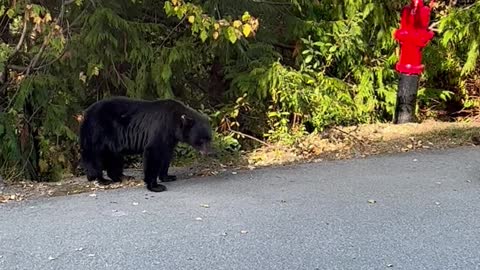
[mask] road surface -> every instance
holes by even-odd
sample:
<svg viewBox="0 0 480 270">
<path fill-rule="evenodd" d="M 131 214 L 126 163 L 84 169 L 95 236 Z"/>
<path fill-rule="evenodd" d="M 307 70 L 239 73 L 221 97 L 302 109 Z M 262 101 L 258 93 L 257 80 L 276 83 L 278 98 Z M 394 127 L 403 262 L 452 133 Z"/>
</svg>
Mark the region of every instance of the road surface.
<svg viewBox="0 0 480 270">
<path fill-rule="evenodd" d="M 0 269 L 192 269 L 383 269 L 480 269 L 480 151 L 473 147 L 442 151 L 431 151 L 344 161 L 327 162 L 241 172 L 213 177 L 188 179 L 167 184 L 168 192 L 153 194 L 141 188 L 96 192 L 96 196 L 85 194 L 0 205 Z"/>
</svg>

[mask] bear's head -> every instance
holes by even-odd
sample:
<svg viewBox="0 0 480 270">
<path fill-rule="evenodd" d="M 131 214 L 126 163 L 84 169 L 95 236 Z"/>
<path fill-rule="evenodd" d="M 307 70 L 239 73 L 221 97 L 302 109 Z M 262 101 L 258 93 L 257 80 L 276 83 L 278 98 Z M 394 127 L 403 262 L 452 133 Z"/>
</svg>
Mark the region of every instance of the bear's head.
<svg viewBox="0 0 480 270">
<path fill-rule="evenodd" d="M 203 155 L 208 155 L 212 153 L 211 145 L 212 139 L 212 131 L 209 122 L 207 118 L 200 115 L 188 116 L 190 115 L 183 114 L 181 117 L 181 124 L 182 136 L 181 141 L 190 145 L 198 151 Z"/>
</svg>

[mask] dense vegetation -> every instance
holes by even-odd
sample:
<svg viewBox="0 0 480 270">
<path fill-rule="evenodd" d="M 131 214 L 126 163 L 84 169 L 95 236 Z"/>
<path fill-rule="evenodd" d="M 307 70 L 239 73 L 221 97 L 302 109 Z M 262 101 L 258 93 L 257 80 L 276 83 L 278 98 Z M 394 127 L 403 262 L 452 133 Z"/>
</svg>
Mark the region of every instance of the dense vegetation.
<svg viewBox="0 0 480 270">
<path fill-rule="evenodd" d="M 12 179 L 57 180 L 65 173 L 76 172 L 78 165 L 77 133 L 82 110 L 94 101 L 107 96 L 120 95 L 148 99 L 175 97 L 210 115 L 217 130 L 217 142 L 221 149 L 235 151 L 239 146 L 236 135 L 245 134 L 258 138 L 289 143 L 302 133 L 317 131 L 335 125 L 347 125 L 392 120 L 398 77 L 393 67 L 397 60 L 397 47 L 391 32 L 398 27 L 400 9 L 410 1 L 358 0 L 216 0 L 194 1 L 172 0 L 0 0 L 0 26 L 2 42 L 0 46 L 0 176 Z M 432 27 L 437 34 L 425 51 L 426 69 L 419 94 L 419 113 L 425 117 L 455 116 L 476 111 L 479 85 L 480 1 L 437 1 L 432 17 Z M 187 155 L 192 153 L 185 147 L 178 152 Z"/>
</svg>

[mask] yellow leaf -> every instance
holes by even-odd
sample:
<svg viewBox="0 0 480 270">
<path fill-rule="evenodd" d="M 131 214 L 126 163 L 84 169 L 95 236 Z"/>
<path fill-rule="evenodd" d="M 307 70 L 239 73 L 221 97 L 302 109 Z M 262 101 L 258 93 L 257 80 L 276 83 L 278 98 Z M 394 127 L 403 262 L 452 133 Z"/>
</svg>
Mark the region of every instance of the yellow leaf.
<svg viewBox="0 0 480 270">
<path fill-rule="evenodd" d="M 98 67 L 94 67 L 92 73 L 92 75 L 97 76 L 99 75 L 99 68 Z"/>
<path fill-rule="evenodd" d="M 79 80 L 80 80 L 85 83 L 87 78 L 87 76 L 83 73 L 85 72 L 80 72 L 79 76 Z"/>
<path fill-rule="evenodd" d="M 195 18 L 193 15 L 188 17 L 188 21 L 192 24 L 194 23 Z"/>
<path fill-rule="evenodd" d="M 233 26 L 236 28 L 240 27 L 242 24 L 242 22 L 238 20 L 236 20 L 233 22 Z"/>
<path fill-rule="evenodd" d="M 174 6 L 176 6 L 178 4 L 178 0 L 173 0 L 171 1 Z"/>
<path fill-rule="evenodd" d="M 217 23 L 214 24 L 214 29 L 217 30 L 220 28 L 220 25 Z"/>
<path fill-rule="evenodd" d="M 252 29 L 250 25 L 249 24 L 245 24 L 244 26 L 243 24 L 243 33 L 245 37 L 248 37 L 252 31 Z"/>
<path fill-rule="evenodd" d="M 213 34 L 213 37 L 215 41 L 219 36 L 219 34 L 216 30 Z"/>
<path fill-rule="evenodd" d="M 251 19 L 250 18 L 249 23 L 252 27 L 253 30 L 256 30 L 258 28 L 259 24 L 258 20 L 256 19 Z"/>
<path fill-rule="evenodd" d="M 47 13 L 44 18 L 45 22 L 48 22 L 52 20 L 52 18 L 50 14 L 51 13 Z"/>
<path fill-rule="evenodd" d="M 36 24 L 40 24 L 42 21 L 42 19 L 38 16 L 37 15 L 34 19 L 34 23 Z"/>
</svg>

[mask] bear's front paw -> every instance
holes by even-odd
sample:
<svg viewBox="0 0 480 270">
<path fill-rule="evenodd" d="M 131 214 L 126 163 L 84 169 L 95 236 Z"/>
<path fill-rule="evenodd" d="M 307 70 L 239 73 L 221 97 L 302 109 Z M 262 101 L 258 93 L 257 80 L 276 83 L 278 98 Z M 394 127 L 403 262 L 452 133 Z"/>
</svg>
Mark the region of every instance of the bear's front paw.
<svg viewBox="0 0 480 270">
<path fill-rule="evenodd" d="M 166 187 L 162 185 L 158 184 L 154 183 L 156 184 L 147 184 L 147 189 L 153 192 L 161 192 L 166 190 Z"/>
</svg>

